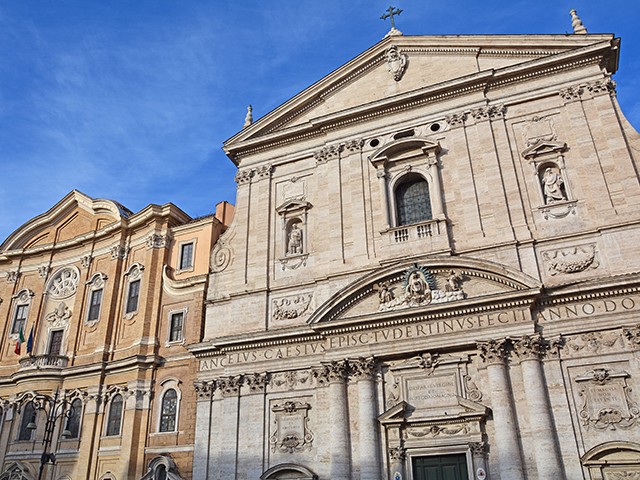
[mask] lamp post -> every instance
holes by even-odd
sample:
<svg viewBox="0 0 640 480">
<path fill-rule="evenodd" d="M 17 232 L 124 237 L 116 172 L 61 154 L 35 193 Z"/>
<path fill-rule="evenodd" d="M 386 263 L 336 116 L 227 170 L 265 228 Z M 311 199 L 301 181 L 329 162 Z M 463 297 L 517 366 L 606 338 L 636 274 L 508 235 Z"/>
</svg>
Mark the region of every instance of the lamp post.
<svg viewBox="0 0 640 480">
<path fill-rule="evenodd" d="M 45 434 L 42 442 L 43 446 L 43 451 L 41 458 L 38 480 L 41 480 L 45 465 L 49 463 L 55 464 L 55 453 L 48 453 L 53 434 L 58 418 L 66 418 L 67 422 L 74 414 L 74 407 L 64 398 L 59 401 L 59 392 L 56 388 L 53 398 L 43 394 L 39 394 L 31 400 L 34 410 L 34 416 L 31 421 L 26 427 L 33 430 L 37 428 L 35 421 L 35 412 L 41 410 L 47 413 L 47 417 L 45 429 Z M 66 437 L 71 436 L 71 432 L 65 427 L 61 434 L 62 437 Z"/>
</svg>

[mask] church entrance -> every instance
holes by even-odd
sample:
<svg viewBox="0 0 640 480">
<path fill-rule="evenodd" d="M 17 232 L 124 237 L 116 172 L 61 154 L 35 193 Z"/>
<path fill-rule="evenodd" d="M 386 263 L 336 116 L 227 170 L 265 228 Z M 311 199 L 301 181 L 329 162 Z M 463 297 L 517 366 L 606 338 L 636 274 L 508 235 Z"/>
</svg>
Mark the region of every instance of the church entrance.
<svg viewBox="0 0 640 480">
<path fill-rule="evenodd" d="M 412 460 L 413 474 L 413 480 L 467 480 L 468 476 L 466 454 L 457 454 L 455 455 L 446 455 L 422 457 L 415 457 Z"/>
</svg>

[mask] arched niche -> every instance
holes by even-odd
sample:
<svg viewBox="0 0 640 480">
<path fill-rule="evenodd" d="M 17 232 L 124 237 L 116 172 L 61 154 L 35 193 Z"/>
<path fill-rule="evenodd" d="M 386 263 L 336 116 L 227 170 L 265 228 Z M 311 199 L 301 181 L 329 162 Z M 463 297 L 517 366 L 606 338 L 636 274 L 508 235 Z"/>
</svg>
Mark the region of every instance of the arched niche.
<svg viewBox="0 0 640 480">
<path fill-rule="evenodd" d="M 581 462 L 590 474 L 593 480 L 605 480 L 615 478 L 640 478 L 640 444 L 624 441 L 613 441 L 604 443 L 596 446 L 585 453 L 581 458 Z"/>
<path fill-rule="evenodd" d="M 318 476 L 306 467 L 295 464 L 286 463 L 284 464 L 280 464 L 273 467 L 268 470 L 261 475 L 260 480 L 317 480 Z"/>
</svg>

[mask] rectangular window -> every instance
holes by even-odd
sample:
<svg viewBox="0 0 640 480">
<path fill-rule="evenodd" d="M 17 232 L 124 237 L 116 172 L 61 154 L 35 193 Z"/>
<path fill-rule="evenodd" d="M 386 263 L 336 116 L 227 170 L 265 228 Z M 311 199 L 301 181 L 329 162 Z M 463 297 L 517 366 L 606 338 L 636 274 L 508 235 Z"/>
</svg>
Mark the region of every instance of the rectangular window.
<svg viewBox="0 0 640 480">
<path fill-rule="evenodd" d="M 61 347 L 62 345 L 63 333 L 62 329 L 51 333 L 49 352 L 50 355 L 60 355 Z"/>
<path fill-rule="evenodd" d="M 87 321 L 97 320 L 99 317 L 103 291 L 101 288 L 100 290 L 96 290 L 91 293 L 90 306 Z"/>
<path fill-rule="evenodd" d="M 28 305 L 19 305 L 16 309 L 14 318 L 13 327 L 11 331 L 12 334 L 18 334 L 22 328 L 24 330 L 24 325 L 26 321 L 28 309 Z"/>
<path fill-rule="evenodd" d="M 192 265 L 193 249 L 193 243 L 182 244 L 181 253 L 179 269 L 181 270 L 191 268 L 193 264 Z"/>
<path fill-rule="evenodd" d="M 127 302 L 126 311 L 125 313 L 130 313 L 136 311 L 138 307 L 138 302 L 140 286 L 140 280 L 137 280 L 130 283 Z"/>
<path fill-rule="evenodd" d="M 177 342 L 182 340 L 182 333 L 184 313 L 180 311 L 179 313 L 175 313 L 171 315 L 171 325 L 169 341 L 172 342 Z"/>
</svg>

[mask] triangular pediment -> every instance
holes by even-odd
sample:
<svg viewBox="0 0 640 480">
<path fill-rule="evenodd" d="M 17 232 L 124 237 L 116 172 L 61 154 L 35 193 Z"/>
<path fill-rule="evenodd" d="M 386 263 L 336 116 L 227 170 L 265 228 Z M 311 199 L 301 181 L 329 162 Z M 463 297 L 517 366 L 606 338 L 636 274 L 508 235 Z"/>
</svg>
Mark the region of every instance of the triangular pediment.
<svg viewBox="0 0 640 480">
<path fill-rule="evenodd" d="M 530 159 L 539 156 L 547 154 L 551 154 L 563 152 L 567 149 L 567 144 L 563 142 L 540 141 L 535 144 L 529 147 L 522 152 L 523 157 L 526 159 Z"/>
<path fill-rule="evenodd" d="M 131 215 L 130 211 L 115 201 L 104 199 L 94 199 L 74 189 L 48 211 L 28 221 L 10 235 L 0 247 L 1 251 L 32 248 L 53 243 L 59 243 L 100 228 Z"/>
<path fill-rule="evenodd" d="M 493 262 L 459 257 L 432 257 L 419 262 L 411 261 L 400 262 L 364 276 L 342 289 L 317 309 L 309 319 L 309 324 L 315 329 L 325 327 L 334 329 L 336 325 L 364 324 L 387 321 L 399 316 L 406 319 L 414 315 L 422 317 L 430 313 L 436 316 L 443 316 L 444 312 L 469 311 L 478 305 L 487 303 L 506 304 L 512 299 L 538 295 L 541 286 L 537 280 L 521 272 Z"/>
<path fill-rule="evenodd" d="M 395 36 L 386 38 L 242 130 L 225 143 L 225 151 L 237 163 L 236 152 L 243 149 L 253 150 L 257 143 L 269 142 L 284 135 L 295 136 L 314 129 L 321 129 L 327 124 L 341 124 L 346 117 L 366 116 L 387 109 L 431 95 L 434 99 L 472 92 L 498 80 L 546 69 L 552 64 L 569 64 L 577 57 L 598 53 L 610 59 L 614 39 L 611 34 L 596 35 L 526 35 L 426 36 Z M 392 46 L 396 49 L 400 61 L 389 57 Z M 615 70 L 617 57 L 614 52 L 610 68 Z"/>
</svg>

